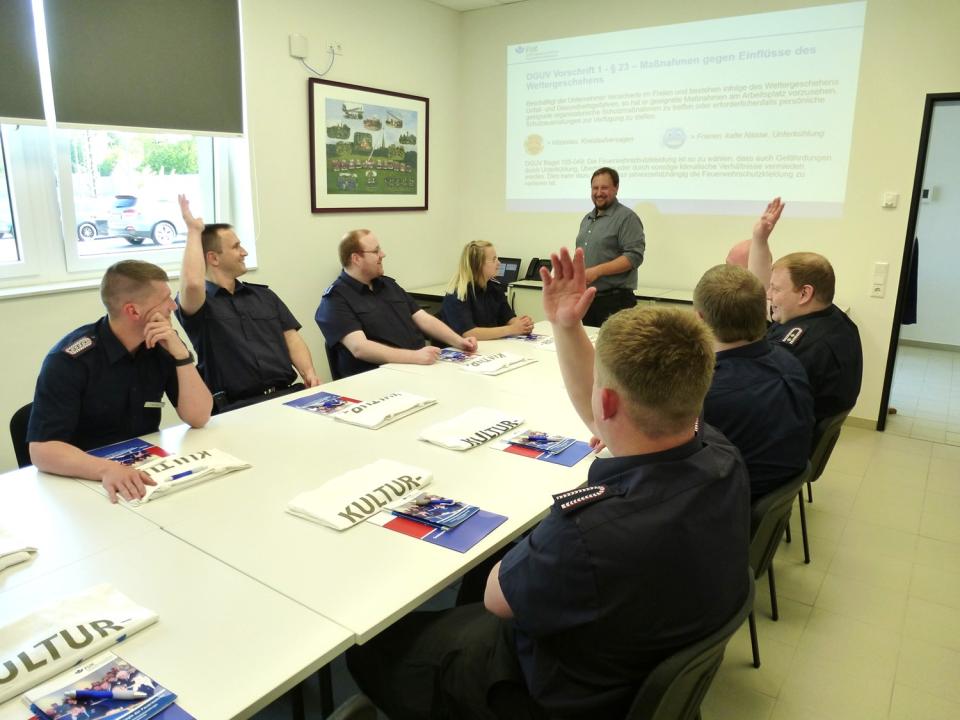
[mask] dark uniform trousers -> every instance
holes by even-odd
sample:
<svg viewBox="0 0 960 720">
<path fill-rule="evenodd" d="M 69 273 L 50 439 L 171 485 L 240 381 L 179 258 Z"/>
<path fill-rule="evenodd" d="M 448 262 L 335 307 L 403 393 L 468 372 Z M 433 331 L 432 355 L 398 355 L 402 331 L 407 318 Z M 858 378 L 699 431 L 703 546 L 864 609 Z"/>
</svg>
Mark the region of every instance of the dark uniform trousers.
<svg viewBox="0 0 960 720">
<path fill-rule="evenodd" d="M 589 326 L 600 327 L 607 318 L 621 310 L 635 307 L 637 300 L 631 288 L 618 288 L 599 292 L 595 297 L 583 319 L 583 324 Z"/>
<path fill-rule="evenodd" d="M 370 641 L 347 651 L 347 664 L 360 689 L 392 720 L 546 720 L 546 714 L 529 695 L 515 652 L 512 624 L 489 613 L 481 602 L 438 612 L 413 612 Z"/>
</svg>

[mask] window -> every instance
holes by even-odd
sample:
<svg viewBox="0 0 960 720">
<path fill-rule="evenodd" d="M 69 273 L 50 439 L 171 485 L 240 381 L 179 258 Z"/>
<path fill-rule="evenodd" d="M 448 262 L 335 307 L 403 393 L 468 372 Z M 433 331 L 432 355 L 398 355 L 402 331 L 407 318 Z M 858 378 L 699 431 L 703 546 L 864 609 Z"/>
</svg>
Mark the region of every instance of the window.
<svg viewBox="0 0 960 720">
<path fill-rule="evenodd" d="M 17 240 L 16 229 L 13 217 L 13 206 L 10 196 L 6 167 L 2 133 L 0 133 L 0 265 L 19 262 L 21 258 L 19 244 Z"/>
<path fill-rule="evenodd" d="M 176 195 L 187 194 L 194 214 L 210 222 L 229 222 L 235 226 L 250 254 L 247 266 L 256 266 L 247 139 L 235 135 L 242 130 L 239 76 L 239 25 L 235 21 L 234 51 L 212 50 L 207 32 L 199 28 L 190 46 L 195 53 L 158 51 L 135 66 L 117 66 L 76 40 L 73 22 L 119 13 L 139 27 L 148 13 L 149 25 L 161 33 L 167 9 L 102 0 L 79 6 L 33 0 L 2 6 L 5 18 L 14 10 L 18 38 L 35 34 L 36 44 L 23 43 L 25 53 L 37 59 L 45 119 L 36 115 L 4 115 L 19 119 L 0 125 L 0 297 L 96 283 L 107 266 L 126 257 L 137 257 L 179 271 L 186 235 Z M 89 73 L 89 65 L 76 59 L 91 54 L 117 71 L 129 74 L 122 96 L 86 75 L 72 76 L 74 69 Z M 212 51 L 221 67 L 219 74 L 200 82 L 194 54 Z M 230 85 L 234 92 L 228 113 L 202 93 L 212 86 Z M 192 97 L 182 86 L 183 71 L 172 71 L 167 62 L 188 62 L 195 71 L 190 87 L 202 95 Z M 225 2 L 210 9 L 237 21 L 236 3 Z M 134 99 L 134 88 L 145 91 L 150 102 L 159 102 L 164 110 Z M 138 131 L 136 125 L 156 120 L 156 127 L 182 129 Z M 79 95 L 70 92 L 71 88 L 90 86 L 90 92 Z M 179 6 L 193 8 L 192 0 L 170 0 Z M 224 118 L 232 118 L 227 126 L 215 125 Z M 48 41 L 55 64 L 48 62 Z"/>
<path fill-rule="evenodd" d="M 181 218 L 177 195 L 186 193 L 196 216 L 215 218 L 213 138 L 188 135 L 136 133 L 107 130 L 63 130 L 59 144 L 69 157 L 71 213 L 63 213 L 72 220 L 64 228 L 64 238 L 68 245 L 68 265 L 81 270 L 87 260 L 102 256 L 141 254 L 160 257 L 161 261 L 173 250 L 181 249 L 186 239 L 186 228 Z"/>
</svg>

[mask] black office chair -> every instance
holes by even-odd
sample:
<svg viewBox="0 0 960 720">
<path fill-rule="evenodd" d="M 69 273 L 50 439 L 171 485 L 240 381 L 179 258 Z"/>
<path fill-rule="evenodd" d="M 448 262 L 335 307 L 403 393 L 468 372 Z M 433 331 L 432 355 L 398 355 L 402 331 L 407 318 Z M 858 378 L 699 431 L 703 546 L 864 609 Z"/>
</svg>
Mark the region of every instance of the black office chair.
<svg viewBox="0 0 960 720">
<path fill-rule="evenodd" d="M 336 355 L 332 348 L 326 345 L 325 342 L 324 347 L 332 380 L 337 380 L 342 379 L 343 375 L 340 371 Z"/>
<path fill-rule="evenodd" d="M 727 643 L 752 611 L 754 599 L 754 581 L 752 571 L 749 575 L 749 589 L 745 601 L 732 617 L 719 629 L 706 638 L 675 653 L 658 664 L 652 671 L 639 689 L 627 715 L 627 720 L 694 720 L 700 718 L 700 705 L 722 661 Z"/>
<path fill-rule="evenodd" d="M 812 482 L 816 481 L 823 474 L 838 440 L 844 423 L 849 414 L 850 409 L 842 413 L 825 418 L 818 422 L 814 429 L 810 461 L 812 469 L 812 473 L 807 483 L 808 495 L 808 502 L 812 503 Z"/>
<path fill-rule="evenodd" d="M 378 716 L 377 709 L 367 697 L 361 694 L 351 696 L 331 714 L 326 716 L 328 720 L 377 720 Z"/>
<path fill-rule="evenodd" d="M 10 432 L 12 443 L 19 468 L 27 467 L 32 464 L 29 453 L 29 447 L 26 439 L 28 425 L 32 407 L 32 402 L 17 410 L 10 419 Z"/>
<path fill-rule="evenodd" d="M 751 522 L 750 565 L 754 570 L 756 579 L 760 579 L 763 575 L 767 575 L 770 594 L 772 619 L 776 621 L 779 617 L 777 601 L 773 560 L 789 522 L 794 498 L 802 491 L 803 485 L 810 476 L 811 468 L 809 462 L 804 471 L 780 487 L 761 497 L 751 505 Z M 760 668 L 759 649 L 754 611 L 750 611 L 749 619 L 754 666 Z"/>
<path fill-rule="evenodd" d="M 838 440 L 844 422 L 849 414 L 850 409 L 842 413 L 822 419 L 815 425 L 810 456 L 811 473 L 806 483 L 807 487 L 807 502 L 813 503 L 812 492 L 812 483 L 822 475 L 827 465 Z M 798 492 L 804 559 L 805 564 L 810 564 L 810 553 L 804 505 L 803 488 Z M 789 524 L 787 530 L 787 541 L 790 541 Z"/>
</svg>

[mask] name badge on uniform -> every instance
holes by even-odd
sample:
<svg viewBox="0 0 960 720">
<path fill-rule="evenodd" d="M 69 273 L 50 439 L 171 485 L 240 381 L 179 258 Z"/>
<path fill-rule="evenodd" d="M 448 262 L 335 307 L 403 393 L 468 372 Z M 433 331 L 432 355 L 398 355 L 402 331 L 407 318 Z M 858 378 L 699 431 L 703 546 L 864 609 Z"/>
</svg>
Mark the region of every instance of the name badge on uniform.
<svg viewBox="0 0 960 720">
<path fill-rule="evenodd" d="M 167 404 L 163 401 L 144 401 L 144 408 L 161 409 Z"/>
<path fill-rule="evenodd" d="M 794 327 L 789 330 L 781 340 L 782 343 L 793 346 L 798 342 L 805 330 L 801 327 Z"/>
</svg>

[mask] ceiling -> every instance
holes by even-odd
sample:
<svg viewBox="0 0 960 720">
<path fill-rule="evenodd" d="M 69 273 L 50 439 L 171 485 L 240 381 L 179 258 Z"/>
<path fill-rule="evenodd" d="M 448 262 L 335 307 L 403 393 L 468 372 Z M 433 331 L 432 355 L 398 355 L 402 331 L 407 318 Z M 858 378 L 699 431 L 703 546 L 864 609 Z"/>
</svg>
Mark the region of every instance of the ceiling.
<svg viewBox="0 0 960 720">
<path fill-rule="evenodd" d="M 513 4 L 525 0 L 426 0 L 429 2 L 457 11 L 461 12 L 503 5 Z"/>
</svg>

